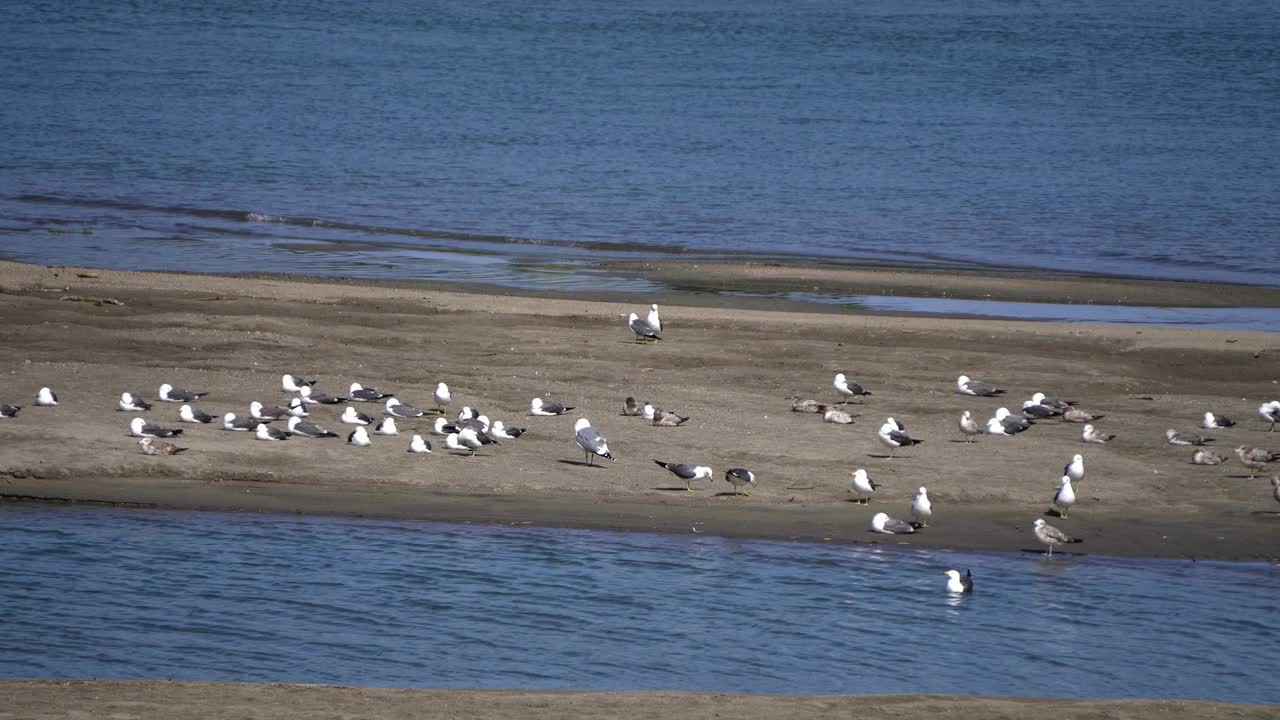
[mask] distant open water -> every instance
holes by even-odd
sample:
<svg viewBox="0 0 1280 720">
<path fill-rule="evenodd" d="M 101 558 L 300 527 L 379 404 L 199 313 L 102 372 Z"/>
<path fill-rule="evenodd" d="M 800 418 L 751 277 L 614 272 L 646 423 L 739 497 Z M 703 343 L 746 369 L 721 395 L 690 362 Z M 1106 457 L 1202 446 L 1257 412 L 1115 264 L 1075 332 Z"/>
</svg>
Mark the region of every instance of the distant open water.
<svg viewBox="0 0 1280 720">
<path fill-rule="evenodd" d="M 623 4 L 585 0 L 535 5 L 494 2 L 173 2 L 17 4 L 4 8 L 0 35 L 0 254 L 34 262 L 225 272 L 268 270 L 362 277 L 462 279 L 529 287 L 620 287 L 579 264 L 603 257 L 758 253 L 971 265 L 990 264 L 1275 285 L 1280 261 L 1280 57 L 1280 15 L 1272 1 L 1074 3 L 814 0 L 785 4 L 747 0 Z M 298 249 L 316 240 L 354 243 L 329 252 Z"/>
<path fill-rule="evenodd" d="M 1262 564 L 1137 560 L 1020 553 L 974 553 L 575 530 L 244 514 L 0 506 L 0 677 L 125 678 L 330 683 L 383 686 L 790 693 L 949 693 L 1068 697 L 1187 698 L 1279 703 L 1280 635 L 1275 620 L 1280 570 Z M 959 598 L 944 593 L 944 570 L 972 568 L 977 592 Z"/>
</svg>

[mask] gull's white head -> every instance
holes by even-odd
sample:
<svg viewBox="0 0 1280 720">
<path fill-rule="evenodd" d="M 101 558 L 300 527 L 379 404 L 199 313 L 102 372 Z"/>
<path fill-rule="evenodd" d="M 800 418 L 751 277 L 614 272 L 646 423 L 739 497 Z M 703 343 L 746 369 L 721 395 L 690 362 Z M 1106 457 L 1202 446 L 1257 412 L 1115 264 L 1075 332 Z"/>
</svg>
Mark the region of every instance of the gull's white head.
<svg viewBox="0 0 1280 720">
<path fill-rule="evenodd" d="M 349 394 L 363 389 L 363 387 L 360 383 L 354 382 L 350 384 L 349 390 Z"/>
<path fill-rule="evenodd" d="M 1064 475 L 1060 481 L 1060 487 L 1069 487 L 1071 483 L 1071 480 L 1069 476 Z"/>
<path fill-rule="evenodd" d="M 917 489 L 917 498 L 927 497 L 927 492 L 926 487 L 922 486 Z"/>
<path fill-rule="evenodd" d="M 957 378 L 956 383 L 958 388 L 963 388 L 969 381 L 970 383 L 970 378 L 966 375 L 961 375 Z"/>
<path fill-rule="evenodd" d="M 889 517 L 886 513 L 880 512 L 873 516 L 871 523 L 873 529 L 883 532 L 885 523 L 888 521 Z"/>
<path fill-rule="evenodd" d="M 629 323 L 634 322 L 638 320 L 638 315 L 633 312 L 629 314 L 628 321 Z"/>
<path fill-rule="evenodd" d="M 376 430 L 379 434 L 388 435 L 398 435 L 398 430 L 394 418 L 385 418 L 378 426 Z"/>
<path fill-rule="evenodd" d="M 403 404 L 394 396 L 387 399 L 385 405 L 388 409 L 395 405 Z"/>
<path fill-rule="evenodd" d="M 839 384 L 847 384 L 847 379 L 845 373 L 836 373 L 833 382 Z"/>
<path fill-rule="evenodd" d="M 130 429 L 135 434 L 139 434 L 145 424 L 144 418 L 136 417 L 130 421 Z"/>
<path fill-rule="evenodd" d="M 997 409 L 995 413 L 995 419 L 1002 419 L 1009 416 L 1011 413 L 1006 407 L 1002 407 Z"/>
<path fill-rule="evenodd" d="M 1041 392 L 1035 392 L 1031 397 L 1031 401 L 1036 404 L 1040 403 L 1044 400 L 1046 396 Z"/>
<path fill-rule="evenodd" d="M 438 417 L 435 421 L 433 428 L 435 432 L 440 434 L 444 434 L 444 426 L 448 424 L 447 418 L 442 417 Z"/>
<path fill-rule="evenodd" d="M 587 427 L 591 427 L 589 420 L 585 418 L 581 418 L 576 421 L 574 425 L 574 429 L 575 433 L 580 431 Z"/>
<path fill-rule="evenodd" d="M 1034 523 L 1034 527 L 1041 528 L 1045 526 L 1046 522 L 1041 518 L 1037 518 Z"/>
<path fill-rule="evenodd" d="M 158 394 L 163 397 L 167 397 L 169 393 L 173 390 L 173 386 L 168 383 L 164 383 L 159 386 L 158 390 Z"/>
<path fill-rule="evenodd" d="M 651 304 L 651 310 L 655 312 L 658 311 L 658 306 L 655 302 L 655 304 Z"/>
<path fill-rule="evenodd" d="M 224 424 L 228 426 L 236 419 L 236 414 L 228 412 L 224 416 L 223 420 Z"/>
<path fill-rule="evenodd" d="M 705 466 L 695 466 L 695 475 L 694 479 L 704 479 L 712 476 L 713 473 L 712 468 Z"/>
<path fill-rule="evenodd" d="M 1094 433 L 1094 427 L 1090 424 L 1085 424 L 1082 430 L 1082 434 L 1087 436 Z"/>
<path fill-rule="evenodd" d="M 987 420 L 987 432 L 990 434 L 1006 434 L 1003 426 L 997 418 L 992 418 Z"/>
<path fill-rule="evenodd" d="M 531 411 L 537 411 L 541 409 L 543 402 L 541 398 L 534 397 L 531 401 Z"/>
</svg>

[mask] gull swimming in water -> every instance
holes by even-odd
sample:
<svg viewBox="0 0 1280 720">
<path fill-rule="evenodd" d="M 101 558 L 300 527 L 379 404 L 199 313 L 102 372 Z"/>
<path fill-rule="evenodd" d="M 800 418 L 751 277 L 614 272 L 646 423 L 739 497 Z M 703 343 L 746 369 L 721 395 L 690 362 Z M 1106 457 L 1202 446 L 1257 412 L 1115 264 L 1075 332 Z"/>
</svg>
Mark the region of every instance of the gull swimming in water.
<svg viewBox="0 0 1280 720">
<path fill-rule="evenodd" d="M 179 447 L 172 443 L 150 437 L 145 437 L 138 441 L 142 453 L 148 455 L 175 455 L 189 449 L 185 447 Z"/>
<path fill-rule="evenodd" d="M 1216 414 L 1212 412 L 1205 412 L 1202 419 L 1201 427 L 1204 429 L 1225 429 L 1233 426 L 1237 423 L 1228 417 Z"/>
<path fill-rule="evenodd" d="M 255 434 L 256 439 L 266 441 L 284 441 L 289 439 L 289 433 L 260 422 L 257 426 Z"/>
<path fill-rule="evenodd" d="M 965 576 L 961 576 L 957 570 L 952 569 L 945 572 L 949 579 L 946 585 L 947 592 L 955 594 L 962 593 L 972 593 L 974 588 L 973 579 L 971 572 L 967 570 Z"/>
<path fill-rule="evenodd" d="M 150 423 L 140 417 L 135 417 L 130 423 L 129 430 L 130 434 L 136 437 L 142 437 L 163 438 L 174 437 L 182 434 L 184 430 L 180 429 L 167 428 Z"/>
<path fill-rule="evenodd" d="M 319 380 L 312 379 L 308 380 L 296 375 L 286 373 L 281 376 L 281 388 L 283 392 L 290 393 L 295 393 L 300 392 L 302 387 L 312 386 L 316 384 Z"/>
<path fill-rule="evenodd" d="M 21 409 L 21 406 L 19 406 L 8 404 L 0 404 L 0 418 L 5 419 L 10 419 L 15 418 Z"/>
<path fill-rule="evenodd" d="M 893 458 L 893 450 L 902 447 L 907 447 L 923 443 L 923 440 L 912 438 L 903 431 L 903 426 L 892 418 L 888 418 L 885 424 L 883 424 L 878 432 L 879 441 L 891 450 L 888 457 Z"/>
<path fill-rule="evenodd" d="M 960 375 L 956 381 L 957 392 L 961 394 L 986 397 L 1004 393 L 1005 391 L 985 382 L 970 379 L 967 375 Z"/>
<path fill-rule="evenodd" d="M 347 438 L 347 443 L 353 445 L 363 447 L 367 447 L 372 445 L 372 441 L 365 427 L 363 426 L 356 426 Z"/>
<path fill-rule="evenodd" d="M 1063 469 L 1063 475 L 1069 478 L 1074 482 L 1079 482 L 1083 480 L 1085 476 L 1085 468 L 1082 454 L 1075 454 Z"/>
<path fill-rule="evenodd" d="M 1201 446 L 1214 440 L 1197 434 L 1179 432 L 1173 429 L 1167 429 L 1164 435 L 1167 444 L 1178 446 Z"/>
<path fill-rule="evenodd" d="M 844 373 L 837 373 L 834 377 L 832 385 L 839 395 L 844 398 L 841 404 L 847 404 L 850 398 L 855 397 L 868 396 L 872 394 L 857 382 L 848 379 Z"/>
<path fill-rule="evenodd" d="M 128 412 L 144 412 L 151 409 L 152 405 L 136 397 L 132 394 L 128 392 L 123 392 L 118 403 L 118 410 Z"/>
<path fill-rule="evenodd" d="M 959 418 L 958 426 L 961 432 L 965 437 L 965 442 L 970 443 L 974 442 L 973 437 L 981 434 L 983 430 L 972 417 L 971 411 L 965 410 Z"/>
<path fill-rule="evenodd" d="M 1057 510 L 1060 517 L 1067 518 L 1067 513 L 1071 506 L 1075 504 L 1076 500 L 1076 496 L 1072 487 L 1070 477 L 1065 475 L 1061 478 L 1060 485 L 1052 501 Z"/>
<path fill-rule="evenodd" d="M 1280 460 L 1280 452 L 1274 452 L 1259 448 L 1251 448 L 1242 445 L 1234 449 L 1242 464 L 1251 471 L 1250 479 L 1254 479 L 1256 472 L 1265 468 L 1269 463 Z"/>
<path fill-rule="evenodd" d="M 920 486 L 913 500 L 911 507 L 911 513 L 915 521 L 919 527 L 926 527 L 932 516 L 932 507 L 931 502 L 928 497 L 926 487 Z"/>
<path fill-rule="evenodd" d="M 1086 424 L 1082 430 L 1082 442 L 1105 444 L 1117 437 L 1113 434 L 1095 429 L 1092 424 Z"/>
<path fill-rule="evenodd" d="M 1261 404 L 1258 409 L 1259 414 L 1267 421 L 1271 423 L 1268 433 L 1274 431 L 1276 424 L 1280 423 L 1280 399 Z"/>
<path fill-rule="evenodd" d="M 882 485 L 871 479 L 865 469 L 860 468 L 850 473 L 851 477 L 849 488 L 849 493 L 856 495 L 852 501 L 864 505 L 869 505 L 870 497 Z"/>
<path fill-rule="evenodd" d="M 451 395 L 448 386 L 443 382 L 439 382 L 434 393 L 434 399 L 438 410 L 442 415 L 445 409 L 451 402 Z"/>
<path fill-rule="evenodd" d="M 872 517 L 870 528 L 871 530 L 878 533 L 889 534 L 914 534 L 917 529 L 907 522 L 891 518 L 885 513 L 881 512 Z"/>
<path fill-rule="evenodd" d="M 742 491 L 740 488 L 747 485 L 754 487 L 757 483 L 755 476 L 750 470 L 743 468 L 729 468 L 725 474 L 725 480 L 733 486 L 735 495 L 741 494 L 750 496 L 750 491 Z"/>
<path fill-rule="evenodd" d="M 592 466 L 595 455 L 611 460 L 616 460 L 615 456 L 611 454 L 608 448 L 606 438 L 594 428 L 586 418 L 579 418 L 574 425 L 575 439 L 576 444 L 584 451 L 588 464 Z"/>
<path fill-rule="evenodd" d="M 427 442 L 420 434 L 413 434 L 410 445 L 409 446 L 407 452 L 412 453 L 432 453 L 432 448 L 429 442 Z"/>
<path fill-rule="evenodd" d="M 183 402 L 187 403 L 194 402 L 200 398 L 208 394 L 207 392 L 194 392 L 189 390 L 174 388 L 169 382 L 159 385 L 158 396 L 160 400 L 168 402 Z"/>
<path fill-rule="evenodd" d="M 575 409 L 574 406 L 567 406 L 557 402 L 544 401 L 540 398 L 535 397 L 531 401 L 530 410 L 529 414 L 536 416 L 554 416 L 561 415 L 571 410 Z"/>
<path fill-rule="evenodd" d="M 1070 407 L 1063 412 L 1062 421 L 1077 423 L 1089 423 L 1102 418 L 1106 416 L 1099 414 L 1096 415 L 1080 408 Z"/>
<path fill-rule="evenodd" d="M 652 425 L 657 426 L 673 427 L 678 426 L 689 420 L 690 416 L 681 416 L 674 412 L 660 409 L 655 409 L 653 414 Z"/>
<path fill-rule="evenodd" d="M 398 428 L 393 417 L 386 417 L 377 425 L 374 431 L 375 434 L 390 436 L 395 436 L 399 435 Z"/>
<path fill-rule="evenodd" d="M 314 423 L 295 417 L 289 419 L 288 427 L 288 431 L 293 434 L 305 437 L 317 438 L 338 437 L 336 433 L 331 432 Z"/>
<path fill-rule="evenodd" d="M 311 386 L 302 386 L 299 391 L 299 396 L 304 404 L 338 404 L 344 401 L 340 398 L 330 395 Z"/>
<path fill-rule="evenodd" d="M 1084 541 L 1070 536 L 1058 529 L 1048 524 L 1041 518 L 1037 518 L 1034 523 L 1033 532 L 1037 540 L 1048 547 L 1047 557 L 1052 557 L 1054 547 L 1065 544 L 1080 543 Z"/>
<path fill-rule="evenodd" d="M 654 463 L 670 472 L 686 482 L 686 489 L 690 492 L 694 492 L 690 485 L 692 481 L 710 478 L 713 473 L 711 467 L 701 466 L 696 466 L 692 464 L 684 463 L 670 463 L 655 459 Z"/>
<path fill-rule="evenodd" d="M 628 320 L 629 327 L 636 336 L 635 342 L 646 341 L 650 339 L 656 341 L 661 340 L 657 333 L 658 331 L 646 321 L 641 319 L 634 313 L 630 313 Z"/>
<path fill-rule="evenodd" d="M 216 418 L 196 408 L 189 404 L 183 404 L 179 410 L 179 419 L 183 422 L 205 424 L 212 423 Z"/>
<path fill-rule="evenodd" d="M 254 431 L 259 422 L 251 418 L 239 418 L 233 413 L 226 413 L 223 418 L 223 430 L 247 432 Z"/>
<path fill-rule="evenodd" d="M 265 407 L 261 402 L 253 401 L 249 405 L 251 417 L 262 422 L 269 422 L 290 417 L 290 411 L 286 408 L 275 406 Z"/>
<path fill-rule="evenodd" d="M 851 414 L 838 409 L 834 407 L 827 407 L 823 415 L 823 421 L 835 424 L 854 424 L 854 416 Z"/>
<path fill-rule="evenodd" d="M 659 309 L 657 304 L 651 304 L 650 309 L 645 320 L 651 328 L 657 332 L 662 332 L 662 323 L 660 318 Z"/>
<path fill-rule="evenodd" d="M 362 402 L 373 402 L 382 400 L 391 396 L 391 394 L 380 392 L 373 388 L 365 388 L 359 383 L 354 382 L 350 384 L 348 396 L 350 400 Z"/>
<path fill-rule="evenodd" d="M 1227 456 L 1218 455 L 1217 453 L 1207 448 L 1199 448 L 1192 452 L 1191 464 L 1202 465 L 1217 465 L 1227 460 Z"/>
<path fill-rule="evenodd" d="M 423 417 L 426 413 L 422 410 L 416 407 L 400 402 L 396 397 L 391 397 L 386 400 L 384 412 L 388 415 L 403 418 Z"/>
<path fill-rule="evenodd" d="M 374 423 L 373 418 L 358 411 L 352 406 L 347 406 L 340 417 L 340 421 L 347 424 L 366 426 Z"/>
<path fill-rule="evenodd" d="M 49 387 L 43 387 L 38 390 L 34 405 L 45 407 L 50 407 L 58 405 L 58 399 L 55 393 Z"/>
</svg>

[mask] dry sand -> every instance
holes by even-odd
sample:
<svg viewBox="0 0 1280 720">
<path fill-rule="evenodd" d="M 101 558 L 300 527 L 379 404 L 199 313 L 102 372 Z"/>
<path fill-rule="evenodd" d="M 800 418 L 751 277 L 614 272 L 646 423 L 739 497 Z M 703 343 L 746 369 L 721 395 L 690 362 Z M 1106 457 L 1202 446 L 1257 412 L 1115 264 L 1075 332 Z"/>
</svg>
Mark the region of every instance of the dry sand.
<svg viewBox="0 0 1280 720">
<path fill-rule="evenodd" d="M 815 718 L 910 719 L 949 717 L 1019 720 L 1048 713 L 1056 720 L 1161 718 L 1167 720 L 1211 718 L 1277 718 L 1275 706 L 1179 701 L 1092 701 L 917 695 L 883 696 L 800 696 L 675 693 L 588 693 L 508 691 L 444 691 L 302 685 L 123 681 L 50 681 L 0 680 L 0 720 L 60 720 L 110 718 L 117 720 L 277 720 L 432 718 L 469 718 L 473 720 L 498 720 L 571 717 L 583 720 L 666 717 L 686 720 L 733 718 L 740 720 L 806 720 Z"/>
<path fill-rule="evenodd" d="M 63 402 L 56 408 L 26 407 L 17 420 L 0 421 L 0 494 L 10 499 L 93 501 L 167 507 L 327 513 L 682 532 L 959 548 L 1037 550 L 1029 526 L 1046 511 L 1066 460 L 1083 452 L 1089 470 L 1069 519 L 1049 521 L 1086 541 L 1078 551 L 1099 554 L 1273 560 L 1280 556 L 1280 516 L 1266 477 L 1249 480 L 1236 460 L 1216 468 L 1189 465 L 1190 449 L 1164 446 L 1164 429 L 1193 430 L 1205 409 L 1237 417 L 1238 428 L 1212 432 L 1224 454 L 1239 443 L 1280 449 L 1280 433 L 1269 434 L 1254 408 L 1280 394 L 1280 338 L 1270 333 L 780 311 L 727 305 L 694 308 L 663 302 L 664 342 L 635 345 L 623 317 L 651 301 L 528 297 L 426 285 L 94 271 L 0 263 L 1 401 L 28 405 L 41 384 L 55 388 Z M 402 436 L 355 449 L 336 439 L 265 443 L 211 426 L 176 425 L 178 404 L 158 403 L 147 419 L 186 428 L 179 457 L 144 457 L 125 430 L 132 415 L 114 410 L 122 390 L 153 400 L 161 382 L 210 392 L 199 405 L 210 414 L 246 414 L 249 400 L 285 403 L 278 377 L 285 371 L 322 377 L 321 387 L 338 395 L 353 381 L 393 391 L 405 402 L 427 406 L 436 381 L 449 382 L 456 402 L 530 430 L 527 436 L 467 459 L 442 449 L 424 457 L 405 453 L 411 428 L 426 432 L 429 422 L 402 422 Z M 1015 406 L 1036 390 L 1075 400 L 1106 417 L 1099 426 L 1120 436 L 1109 446 L 1081 444 L 1079 425 L 1046 421 L 1022 435 L 959 443 L 955 419 L 964 408 L 985 419 L 1000 405 Z M 830 380 L 843 370 L 872 390 L 855 425 L 837 426 L 789 410 L 791 394 L 833 401 Z M 936 517 L 925 531 L 909 537 L 869 534 L 869 516 L 878 509 L 902 517 L 917 486 L 928 485 Z M 582 415 L 607 435 L 618 460 L 602 468 L 583 467 L 570 427 Z M 694 417 L 685 427 L 660 429 L 618 414 L 627 394 Z M 927 443 L 888 460 L 875 439 L 876 428 L 891 414 Z M 652 459 L 710 464 L 718 479 L 689 494 Z M 863 466 L 884 485 L 871 509 L 847 502 L 848 473 Z M 1004 400 L 957 396 L 953 379 L 961 372 L 1010 389 Z M 750 497 L 733 497 L 721 476 L 732 465 L 752 468 L 761 483 Z M 527 417 L 528 401 L 536 395 L 578 406 L 568 417 Z M 1073 280 L 1076 296 L 1116 292 L 1116 282 Z M 334 408 L 323 408 L 311 419 L 345 435 Z M 113 298 L 122 305 L 64 300 L 67 295 Z M 1186 285 L 1168 284 L 1167 297 L 1179 299 Z"/>
</svg>

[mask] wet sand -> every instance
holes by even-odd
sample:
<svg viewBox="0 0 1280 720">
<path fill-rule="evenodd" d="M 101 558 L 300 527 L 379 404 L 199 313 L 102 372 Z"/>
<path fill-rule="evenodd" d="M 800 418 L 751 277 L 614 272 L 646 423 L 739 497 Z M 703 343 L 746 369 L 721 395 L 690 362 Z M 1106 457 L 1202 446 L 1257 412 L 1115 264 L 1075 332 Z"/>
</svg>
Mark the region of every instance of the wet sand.
<svg viewBox="0 0 1280 720">
<path fill-rule="evenodd" d="M 1266 476 L 1251 480 L 1236 460 L 1213 468 L 1189 465 L 1190 449 L 1164 446 L 1163 429 L 1193 430 L 1206 409 L 1239 419 L 1235 429 L 1211 432 L 1224 455 L 1239 443 L 1280 449 L 1280 433 L 1268 434 L 1255 406 L 1280 395 L 1280 338 L 1271 333 L 938 318 L 773 310 L 759 301 L 691 308 L 664 297 L 533 297 L 432 285 L 93 271 L 0 263 L 0 364 L 6 369 L 0 401 L 28 405 L 40 385 L 53 386 L 63 402 L 56 408 L 25 407 L 18 419 L 0 421 L 0 495 L 11 500 L 98 502 L 162 507 L 321 513 L 678 532 L 970 549 L 1038 551 L 1029 528 L 1047 510 L 1064 462 L 1081 451 L 1089 469 L 1069 518 L 1048 521 L 1085 540 L 1078 552 L 1116 555 L 1275 560 L 1280 554 L 1280 515 Z M 426 433 L 430 421 L 402 421 L 400 438 L 375 437 L 373 448 L 354 448 L 339 440 L 254 441 L 252 435 L 177 423 L 177 404 L 154 402 L 159 382 L 210 392 L 198 405 L 211 414 L 246 413 L 249 400 L 285 404 L 278 377 L 286 371 L 322 378 L 321 389 L 340 395 L 352 380 L 395 392 L 405 402 L 428 407 L 436 381 L 448 382 L 456 400 L 530 432 L 471 458 L 450 454 L 433 435 L 434 455 L 406 454 L 411 429 Z M 1080 426 L 1047 420 L 1023 435 L 960 443 L 954 420 L 965 408 L 984 418 L 1001 405 L 1015 406 L 1037 389 L 1107 415 L 1098 426 L 1120 437 L 1108 446 L 1081 444 Z M 125 430 L 134 414 L 115 411 L 119 393 L 128 390 L 156 403 L 147 419 L 187 429 L 186 453 L 173 457 L 144 457 Z M 790 394 L 832 401 L 831 376 L 844 371 L 872 390 L 855 425 L 838 427 L 790 410 Z M 904 518 L 915 488 L 927 484 L 936 511 L 931 525 L 915 536 L 875 535 L 866 526 L 876 510 Z M 570 428 L 583 415 L 607 435 L 618 459 L 602 468 L 583 466 Z M 694 418 L 682 428 L 657 428 L 618 413 L 627 394 Z M 625 326 L 625 313 L 663 303 L 664 342 L 637 346 Z M 888 460 L 874 434 L 890 414 L 927 442 Z M 687 493 L 654 459 L 711 465 L 717 478 Z M 861 466 L 883 485 L 870 509 L 847 502 L 848 473 Z M 1007 399 L 956 395 L 953 378 L 961 372 L 1009 388 Z M 733 466 L 751 467 L 761 482 L 750 497 L 729 495 L 722 471 Z M 528 417 L 528 401 L 536 395 L 578 406 L 567 417 Z M 1114 291 L 1111 281 L 1073 280 L 1082 296 Z M 346 435 L 334 408 L 322 408 L 311 419 Z M 121 305 L 61 299 L 68 296 L 111 298 Z M 1187 285 L 1171 282 L 1168 297 L 1178 298 Z M 380 405 L 359 408 L 381 417 Z"/>
<path fill-rule="evenodd" d="M 786 720 L 805 718 L 923 718 L 949 715 L 1016 720 L 1047 712 L 1055 718 L 1164 718 L 1171 720 L 1230 717 L 1243 719 L 1276 717 L 1275 707 L 1205 702 L 1133 700 L 1121 701 L 1091 701 L 920 695 L 801 696 L 676 693 L 590 693 L 511 691 L 448 691 L 301 685 L 130 681 L 76 681 L 0 680 L 0 719 L 45 720 L 110 717 L 131 720 L 213 720 L 355 718 L 471 718 L 475 720 L 503 720 L 536 717 L 571 717 L 583 720 L 621 718 L 676 717 L 688 720 L 723 718 Z"/>
</svg>

